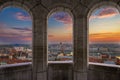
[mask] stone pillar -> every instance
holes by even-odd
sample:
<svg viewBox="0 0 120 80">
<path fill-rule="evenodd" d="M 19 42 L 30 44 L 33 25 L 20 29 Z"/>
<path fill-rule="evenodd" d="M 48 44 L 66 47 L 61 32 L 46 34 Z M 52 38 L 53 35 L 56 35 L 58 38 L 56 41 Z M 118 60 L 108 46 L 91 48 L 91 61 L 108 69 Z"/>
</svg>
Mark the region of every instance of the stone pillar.
<svg viewBox="0 0 120 80">
<path fill-rule="evenodd" d="M 40 5 L 37 6 L 36 4 L 36 8 L 35 6 L 32 10 L 33 14 L 33 25 L 34 23 L 33 28 L 33 35 L 34 33 L 33 38 L 33 80 L 47 80 L 47 43 L 46 45 L 47 39 L 47 35 L 46 37 L 47 33 L 46 31 L 47 29 L 46 30 L 47 24 L 47 12 L 45 8 L 44 8 Z"/>
<path fill-rule="evenodd" d="M 86 8 L 82 6 L 78 6 L 77 8 L 73 10 L 74 16 L 74 80 L 87 80 L 87 17 L 83 15 L 85 14 L 84 12 L 86 11 L 84 11 Z"/>
</svg>

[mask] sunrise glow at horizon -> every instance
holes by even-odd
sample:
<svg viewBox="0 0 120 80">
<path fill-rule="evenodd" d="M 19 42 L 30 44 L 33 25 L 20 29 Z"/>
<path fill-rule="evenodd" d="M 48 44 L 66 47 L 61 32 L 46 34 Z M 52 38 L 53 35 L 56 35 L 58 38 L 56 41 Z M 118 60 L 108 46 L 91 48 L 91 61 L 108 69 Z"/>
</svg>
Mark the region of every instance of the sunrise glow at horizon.
<svg viewBox="0 0 120 80">
<path fill-rule="evenodd" d="M 66 12 L 60 11 L 62 12 L 57 12 L 52 14 L 52 15 L 49 16 L 48 21 L 48 32 L 47 30 L 48 34 L 48 43 L 52 43 L 63 42 L 67 42 L 72 43 L 73 39 L 72 34 L 73 36 L 73 34 L 72 30 L 73 32 L 72 27 L 73 26 L 72 17 Z"/>
<path fill-rule="evenodd" d="M 30 14 L 26 11 L 20 8 L 12 7 L 6 7 L 8 8 L 4 8 L 0 13 L 0 44 L 32 44 L 32 20 Z M 89 19 L 89 41 L 92 42 L 109 42 L 107 43 L 115 42 L 119 43 L 120 41 L 120 15 L 117 9 L 113 7 L 107 6 L 106 7 L 102 7 L 93 11 Z M 49 43 L 58 42 L 68 42 L 72 43 L 73 39 L 73 24 L 72 17 L 66 12 L 60 11 L 62 12 L 57 12 L 50 15 L 47 22 L 48 22 L 47 35 L 48 33 L 48 41 Z"/>
<path fill-rule="evenodd" d="M 119 12 L 116 8 L 108 6 L 104 7 L 102 7 L 93 11 L 89 19 L 89 39 L 90 43 L 94 42 L 101 43 L 119 43 L 120 41 L 120 16 Z"/>
</svg>

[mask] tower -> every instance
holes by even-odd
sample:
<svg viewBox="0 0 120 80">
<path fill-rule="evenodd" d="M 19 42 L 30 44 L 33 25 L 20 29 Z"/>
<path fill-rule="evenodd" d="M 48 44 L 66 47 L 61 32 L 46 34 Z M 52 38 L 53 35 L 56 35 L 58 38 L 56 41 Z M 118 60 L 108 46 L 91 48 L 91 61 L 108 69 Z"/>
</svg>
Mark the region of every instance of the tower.
<svg viewBox="0 0 120 80">
<path fill-rule="evenodd" d="M 62 42 L 61 41 L 59 45 L 60 47 L 60 53 L 64 53 L 64 47 Z"/>
</svg>

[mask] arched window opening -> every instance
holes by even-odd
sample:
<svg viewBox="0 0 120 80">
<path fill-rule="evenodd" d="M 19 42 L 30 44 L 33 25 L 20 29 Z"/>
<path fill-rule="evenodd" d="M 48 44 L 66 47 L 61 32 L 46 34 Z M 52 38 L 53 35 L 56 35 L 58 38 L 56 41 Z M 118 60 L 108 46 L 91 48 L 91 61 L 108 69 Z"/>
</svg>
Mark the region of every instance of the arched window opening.
<svg viewBox="0 0 120 80">
<path fill-rule="evenodd" d="M 105 7 L 101 7 L 96 9 L 92 12 L 90 17 L 89 20 L 89 62 L 100 63 L 116 65 L 120 65 L 120 17 L 118 9 L 114 7 L 110 6 L 103 6 Z"/>
<path fill-rule="evenodd" d="M 48 31 L 47 29 L 48 35 L 48 61 L 50 62 L 57 61 L 61 62 L 59 61 L 69 62 L 73 61 L 73 36 L 72 38 L 73 34 L 73 23 L 72 18 L 67 12 L 59 11 L 60 12 L 56 12 L 52 14 L 48 17 Z"/>
<path fill-rule="evenodd" d="M 1 10 L 0 15 L 0 65 L 13 64 L 23 63 L 27 62 L 31 62 L 32 60 L 32 22 L 31 17 L 28 12 L 27 12 L 24 10 L 23 9 L 9 6 L 10 7 L 6 7 Z"/>
</svg>

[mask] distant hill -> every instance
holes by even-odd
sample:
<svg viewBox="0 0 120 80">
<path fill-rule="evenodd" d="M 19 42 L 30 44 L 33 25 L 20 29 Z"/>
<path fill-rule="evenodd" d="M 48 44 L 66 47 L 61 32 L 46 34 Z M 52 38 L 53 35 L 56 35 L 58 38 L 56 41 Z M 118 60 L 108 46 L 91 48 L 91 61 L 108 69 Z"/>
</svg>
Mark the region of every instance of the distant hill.
<svg viewBox="0 0 120 80">
<path fill-rule="evenodd" d="M 0 47 L 32 47 L 28 44 L 7 44 L 3 45 L 5 44 L 0 44 Z"/>
</svg>

